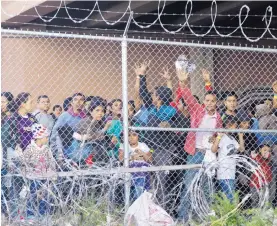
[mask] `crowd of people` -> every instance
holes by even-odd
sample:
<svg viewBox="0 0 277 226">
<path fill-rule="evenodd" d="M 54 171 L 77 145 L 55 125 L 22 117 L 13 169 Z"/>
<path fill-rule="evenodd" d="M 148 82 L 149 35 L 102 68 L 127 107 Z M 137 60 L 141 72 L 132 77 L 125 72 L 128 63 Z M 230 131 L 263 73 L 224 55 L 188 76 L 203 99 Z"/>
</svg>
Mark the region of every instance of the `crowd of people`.
<svg viewBox="0 0 277 226">
<path fill-rule="evenodd" d="M 167 85 L 156 87 L 151 93 L 147 87 L 149 61 L 136 65 L 135 69 L 136 79 L 134 92 L 135 96 L 134 100 L 128 102 L 128 112 L 129 126 L 136 127 L 142 126 L 165 128 L 161 130 L 149 130 L 143 131 L 129 130 L 129 145 L 130 167 L 142 167 L 185 164 L 197 164 L 208 163 L 216 159 L 220 160 L 220 165 L 214 174 L 215 181 L 218 185 L 220 191 L 226 195 L 231 202 L 235 191 L 239 191 L 242 196 L 256 189 L 260 189 L 267 183 L 274 185 L 271 193 L 276 195 L 277 149 L 277 133 L 215 133 L 214 129 L 223 128 L 228 129 L 277 130 L 277 80 L 272 85 L 273 97 L 238 110 L 238 97 L 234 91 L 226 91 L 223 98 L 224 102 L 223 107 L 218 104 L 218 95 L 212 85 L 210 73 L 206 70 L 202 69 L 203 82 L 206 92 L 203 103 L 192 93 L 189 83 L 189 72 L 177 69 L 178 89 L 174 92 L 172 84 L 172 78 L 166 67 L 161 75 Z M 86 96 L 81 93 L 76 93 L 64 100 L 63 106 L 55 105 L 50 113 L 50 98 L 46 95 L 42 95 L 36 98 L 36 109 L 32 109 L 34 97 L 28 93 L 19 93 L 16 98 L 9 92 L 1 92 L 1 98 L 1 140 L 3 160 L 1 173 L 3 177 L 14 168 L 20 166 L 21 170 L 31 182 L 30 189 L 31 194 L 27 207 L 27 215 L 30 219 L 34 214 L 31 200 L 37 198 L 37 191 L 41 186 L 38 182 L 45 183 L 50 178 L 55 180 L 55 172 L 63 170 L 62 164 L 65 159 L 70 160 L 73 166 L 81 168 L 91 168 L 93 164 L 108 162 L 112 159 L 120 162 L 124 161 L 122 102 L 119 98 L 109 102 L 100 96 Z M 135 200 L 145 190 L 149 190 L 154 186 L 158 189 L 157 194 L 157 199 L 161 203 L 168 203 L 170 189 L 179 182 L 183 183 L 177 215 L 178 218 L 187 221 L 191 212 L 191 206 L 190 197 L 186 195 L 191 182 L 197 173 L 197 168 L 185 172 L 184 176 L 178 172 L 159 172 L 159 180 L 157 186 L 152 184 L 151 174 L 147 172 L 132 173 L 131 199 Z M 256 174 L 249 175 L 251 179 L 251 183 L 241 176 L 236 174 L 236 161 L 225 157 L 237 154 L 249 156 L 260 165 L 265 175 L 265 181 L 259 181 Z M 199 132 L 172 132 L 166 128 L 190 128 L 208 130 Z M 18 182 L 12 189 L 14 194 L 20 194 L 23 182 Z M 2 182 L 2 196 L 8 195 L 10 187 Z M 40 209 L 40 215 L 48 211 L 47 203 L 38 203 L 45 206 Z M 256 206 L 258 201 L 253 199 L 249 205 Z M 277 199 L 273 195 L 272 204 L 276 204 Z"/>
</svg>

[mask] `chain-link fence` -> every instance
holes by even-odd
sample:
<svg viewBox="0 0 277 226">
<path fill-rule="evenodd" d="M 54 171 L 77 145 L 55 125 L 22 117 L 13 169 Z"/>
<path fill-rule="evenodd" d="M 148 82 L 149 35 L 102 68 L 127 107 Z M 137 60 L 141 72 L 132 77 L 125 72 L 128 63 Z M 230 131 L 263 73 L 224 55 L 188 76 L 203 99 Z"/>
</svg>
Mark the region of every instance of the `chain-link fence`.
<svg viewBox="0 0 277 226">
<path fill-rule="evenodd" d="M 272 224 L 274 218 L 269 209 L 276 206 L 277 132 L 277 93 L 276 72 L 277 52 L 273 49 L 259 49 L 141 40 L 21 31 L 3 30 L 2 35 L 2 86 L 1 103 L 2 119 L 1 141 L 3 154 L 1 194 L 2 215 L 10 224 L 57 225 L 130 225 L 135 222 L 139 225 L 147 225 L 146 221 L 163 221 L 163 225 L 173 225 L 173 221 L 178 224 L 207 222 L 234 225 L 245 225 L 261 221 L 268 225 Z M 154 194 L 151 199 L 144 191 Z"/>
</svg>

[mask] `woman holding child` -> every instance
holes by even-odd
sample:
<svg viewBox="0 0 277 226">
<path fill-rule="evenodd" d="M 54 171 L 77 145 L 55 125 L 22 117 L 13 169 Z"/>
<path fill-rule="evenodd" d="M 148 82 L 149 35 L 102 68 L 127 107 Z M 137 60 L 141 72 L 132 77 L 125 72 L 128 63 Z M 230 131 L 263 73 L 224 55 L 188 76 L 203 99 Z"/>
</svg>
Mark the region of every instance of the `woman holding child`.
<svg viewBox="0 0 277 226">
<path fill-rule="evenodd" d="M 101 151 L 102 150 L 100 146 L 99 141 L 103 141 L 105 139 L 105 135 L 110 126 L 109 122 L 104 125 L 103 119 L 105 112 L 105 104 L 100 98 L 94 97 L 91 101 L 90 105 L 88 108 L 89 116 L 83 119 L 75 126 L 74 131 L 73 138 L 74 138 L 72 143 L 69 147 L 65 149 L 65 155 L 75 161 L 80 162 L 85 160 L 93 153 L 97 152 L 97 150 Z"/>
</svg>

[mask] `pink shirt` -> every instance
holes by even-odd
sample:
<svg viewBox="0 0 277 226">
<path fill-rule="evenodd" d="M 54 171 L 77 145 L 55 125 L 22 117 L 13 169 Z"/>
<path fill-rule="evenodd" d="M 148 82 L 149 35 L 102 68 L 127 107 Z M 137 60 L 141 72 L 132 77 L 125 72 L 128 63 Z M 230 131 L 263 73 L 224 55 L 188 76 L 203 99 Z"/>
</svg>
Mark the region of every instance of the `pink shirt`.
<svg viewBox="0 0 277 226">
<path fill-rule="evenodd" d="M 205 106 L 198 103 L 194 96 L 192 94 L 191 90 L 187 87 L 183 88 L 179 87 L 178 88 L 177 92 L 181 92 L 183 98 L 188 107 L 188 110 L 190 114 L 191 128 L 199 128 L 200 125 L 202 121 L 205 116 L 206 112 Z M 193 155 L 195 154 L 196 144 L 196 132 L 189 132 L 187 136 L 184 149 L 188 154 Z M 219 113 L 217 112 L 215 113 L 216 117 L 216 123 L 215 128 L 222 128 L 222 121 Z"/>
</svg>

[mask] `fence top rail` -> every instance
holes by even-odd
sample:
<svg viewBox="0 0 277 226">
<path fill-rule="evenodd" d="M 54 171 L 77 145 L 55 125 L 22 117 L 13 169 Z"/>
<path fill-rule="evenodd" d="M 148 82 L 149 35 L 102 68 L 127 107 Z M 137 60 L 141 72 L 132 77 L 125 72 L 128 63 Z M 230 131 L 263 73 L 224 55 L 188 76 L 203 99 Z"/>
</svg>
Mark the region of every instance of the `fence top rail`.
<svg viewBox="0 0 277 226">
<path fill-rule="evenodd" d="M 277 136 L 277 130 L 264 130 L 258 129 L 259 130 L 248 129 L 210 129 L 192 128 L 169 128 L 151 127 L 129 127 L 129 129 L 139 131 L 162 131 L 181 132 L 212 132 L 227 133 L 225 132 L 232 133 L 259 133 L 276 134 Z"/>
<path fill-rule="evenodd" d="M 169 45 L 182 46 L 191 47 L 206 48 L 219 49 L 240 50 L 245 51 L 260 52 L 277 53 L 277 47 L 271 48 L 267 48 L 263 46 L 263 48 L 259 47 L 256 47 L 252 45 L 247 46 L 226 45 L 202 43 L 185 42 L 179 41 L 170 41 L 150 39 L 145 39 L 127 38 L 127 42 L 137 43 L 152 44 Z M 56 38 L 66 38 L 77 39 L 98 40 L 115 41 L 120 42 L 126 39 L 123 37 L 115 37 L 100 35 L 75 34 L 71 33 L 59 33 L 55 32 L 35 31 L 24 30 L 6 29 L 1 29 L 1 33 L 2 37 L 6 35 L 15 35 L 20 36 L 24 35 L 29 36 L 43 37 Z"/>
</svg>

